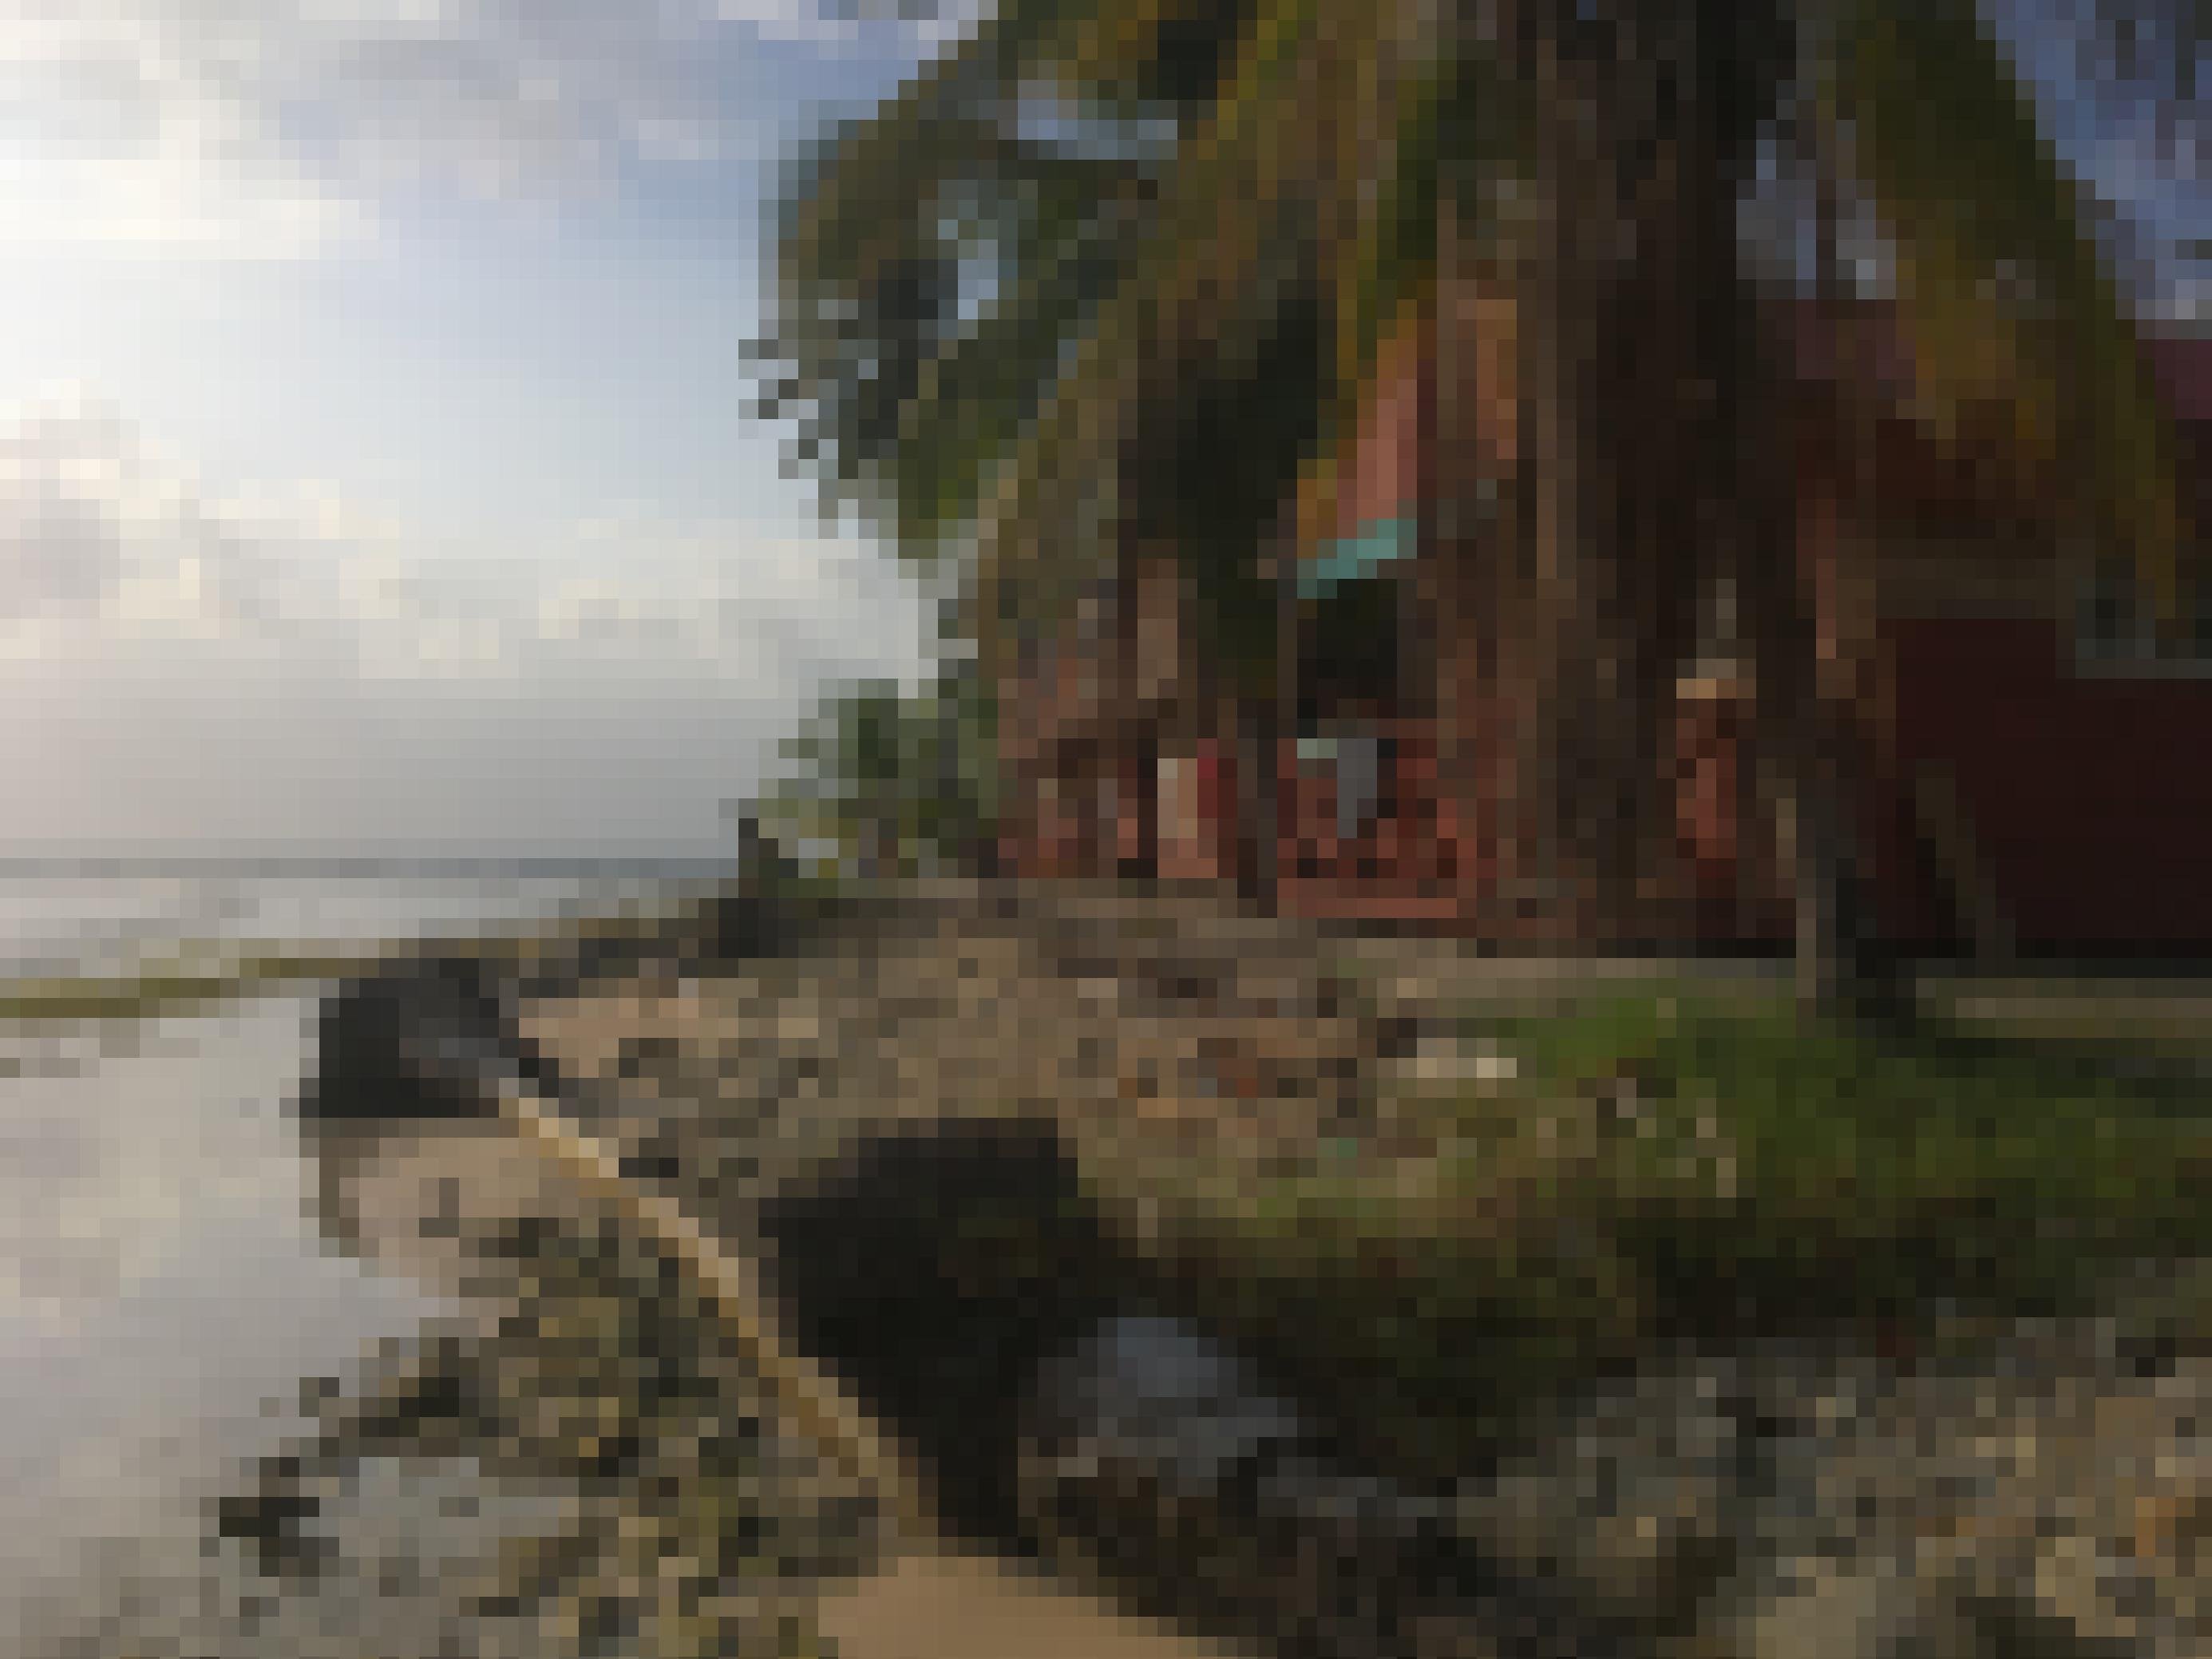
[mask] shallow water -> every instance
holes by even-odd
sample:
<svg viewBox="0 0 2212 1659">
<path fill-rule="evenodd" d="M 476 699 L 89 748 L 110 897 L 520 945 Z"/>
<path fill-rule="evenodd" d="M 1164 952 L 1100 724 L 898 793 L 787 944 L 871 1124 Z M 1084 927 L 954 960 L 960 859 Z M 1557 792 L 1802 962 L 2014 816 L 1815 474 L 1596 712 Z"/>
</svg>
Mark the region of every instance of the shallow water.
<svg viewBox="0 0 2212 1659">
<path fill-rule="evenodd" d="M 131 1650 L 309 1651 L 306 1632 L 272 1624 L 254 1641 L 237 1618 L 253 1586 L 224 1583 L 202 1556 L 211 1496 L 237 1486 L 239 1468 L 305 1425 L 297 1408 L 302 1379 L 346 1376 L 364 1358 L 448 1308 L 416 1280 L 347 1258 L 320 1237 L 290 1104 L 310 1058 L 313 997 L 288 994 L 240 1003 L 203 1017 L 40 1026 L 0 1022 L 0 1659 Z M 9 971 L 110 974 L 189 940 L 366 944 L 586 908 L 609 910 L 666 891 L 649 878 L 368 878 L 0 875 L 0 963 Z M 381 1498 L 373 1472 L 349 1508 L 370 1537 L 380 1516 L 413 1548 L 441 1502 L 412 1478 Z M 346 1621 L 372 1619 L 386 1635 L 406 1598 L 371 1589 L 349 1614 L 327 1599 L 310 1621 L 336 1640 Z M 226 1604 L 212 1627 L 193 1620 L 210 1598 Z M 482 1506 L 449 1493 L 448 1510 Z"/>
<path fill-rule="evenodd" d="M 346 1370 L 377 1340 L 406 1336 L 440 1306 L 416 1285 L 337 1256 L 318 1237 L 287 1102 L 301 1075 L 311 1000 L 284 996 L 209 1018 L 0 1040 L 0 1051 L 28 1062 L 0 1089 L 0 1606 L 16 1608 L 15 1629 L 0 1631 L 21 1653 L 35 1653 L 98 1611 L 123 1564 L 192 1559 L 206 1527 L 197 1504 L 245 1458 L 271 1449 L 295 1427 L 300 1379 Z"/>
</svg>

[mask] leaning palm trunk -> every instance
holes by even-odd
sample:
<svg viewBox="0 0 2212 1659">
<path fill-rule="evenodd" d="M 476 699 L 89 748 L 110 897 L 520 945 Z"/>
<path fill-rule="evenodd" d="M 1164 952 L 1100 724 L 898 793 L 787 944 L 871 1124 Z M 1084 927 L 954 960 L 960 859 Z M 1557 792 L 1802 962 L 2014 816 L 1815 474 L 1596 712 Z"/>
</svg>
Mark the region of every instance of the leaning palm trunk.
<svg viewBox="0 0 2212 1659">
<path fill-rule="evenodd" d="M 1861 469 L 1872 447 L 1869 409 L 1841 381 L 1816 392 L 1796 379 L 1794 340 L 1770 313 L 1764 318 L 1765 350 L 1726 356 L 1735 440 L 1759 472 L 1743 480 L 1748 567 L 1754 697 L 1754 771 L 1765 775 L 1764 802 L 1774 814 L 1791 908 L 1797 1001 L 1809 1015 L 1889 1018 L 1902 1012 L 1894 955 L 1884 947 L 1869 853 L 1859 832 L 1872 774 L 1866 710 L 1856 705 L 1839 659 L 1824 677 L 1823 660 L 1845 654 L 1844 619 L 1825 610 L 1838 602 L 1833 562 L 1847 556 L 1837 541 L 1839 526 L 1875 483 Z M 1797 132 L 1816 173 L 1816 289 L 1826 316 L 1841 304 L 1835 246 L 1838 211 L 1834 148 L 1815 126 Z M 1770 487 L 1787 482 L 1786 501 Z"/>
<path fill-rule="evenodd" d="M 1848 712 L 1820 701 L 1808 715 L 1774 720 L 1765 741 L 1778 785 L 1774 795 L 1783 814 L 1792 912 L 1796 995 L 1803 1011 L 1819 1016 L 1881 1017 L 1896 1012 L 1891 957 L 1884 951 L 1866 854 L 1855 822 L 1865 779 Z M 1770 661 L 1760 665 L 1763 678 L 1779 670 Z"/>
<path fill-rule="evenodd" d="M 1823 623 L 1817 548 L 1808 538 L 1801 422 L 1812 416 L 1803 391 L 1777 369 L 1789 344 L 1782 326 L 1770 317 L 1763 338 L 1747 334 L 1723 362 L 1723 417 L 1744 461 L 1735 498 L 1737 576 L 1753 674 L 1752 747 L 1757 804 L 1771 814 L 1792 911 L 1796 986 L 1801 1007 L 1815 1015 L 1885 1016 L 1897 1009 L 1891 957 L 1882 947 L 1867 853 L 1856 829 L 1869 778 L 1861 714 L 1821 673 Z M 1837 441 L 1838 428 L 1824 422 L 1821 442 Z"/>
</svg>

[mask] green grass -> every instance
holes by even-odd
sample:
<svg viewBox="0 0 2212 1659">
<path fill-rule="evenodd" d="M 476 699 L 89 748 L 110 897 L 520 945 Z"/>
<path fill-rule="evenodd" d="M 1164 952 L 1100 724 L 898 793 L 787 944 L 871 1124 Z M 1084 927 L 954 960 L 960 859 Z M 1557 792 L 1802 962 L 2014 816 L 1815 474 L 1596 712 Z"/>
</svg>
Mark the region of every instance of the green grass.
<svg viewBox="0 0 2212 1659">
<path fill-rule="evenodd" d="M 1943 1309 L 1995 1316 L 2075 1310 L 2091 1304 L 2122 1265 L 2154 1257 L 2212 1256 L 2212 1092 L 2201 1085 L 2116 1075 L 2113 1051 L 1934 1021 L 1910 1034 L 1805 1022 L 1778 998 L 1747 991 L 1698 997 L 1658 987 L 1583 998 L 1561 1008 L 1494 1012 L 1481 1030 L 1519 1065 L 1512 1085 L 1425 1104 L 1424 1154 L 1344 1156 L 1264 1183 L 1209 1187 L 1193 1171 L 1170 1200 L 1169 1250 L 1180 1274 L 1270 1357 L 1359 1419 L 1385 1456 L 1456 1466 L 1531 1405 L 1678 1336 L 1729 1344 L 1773 1330 L 1827 1327 L 1872 1340 L 1935 1328 Z M 1623 1079 L 1633 1079 L 1633 1109 L 1619 1105 Z"/>
<path fill-rule="evenodd" d="M 1648 1266 L 1735 1279 L 1737 1291 L 1769 1300 L 1823 1294 L 1850 1311 L 1908 1310 L 1936 1295 L 2046 1305 L 2080 1299 L 2100 1270 L 2128 1255 L 2212 1249 L 2212 1207 L 2202 1203 L 2201 1181 L 2212 1164 L 2212 1121 L 2203 1087 L 2117 1074 L 2111 1053 L 1936 1022 L 1909 1036 L 1808 1022 L 1781 1006 L 1737 1012 L 1636 999 L 1500 1032 L 1540 1085 L 1586 1087 L 1630 1072 L 1650 1102 L 1649 1129 L 1619 1143 L 1608 1161 L 1622 1208 L 1613 1221 L 1632 1248 L 1675 1250 L 1678 1260 Z M 1701 1115 L 1732 1148 L 1736 1166 L 1729 1190 L 1680 1157 Z"/>
</svg>

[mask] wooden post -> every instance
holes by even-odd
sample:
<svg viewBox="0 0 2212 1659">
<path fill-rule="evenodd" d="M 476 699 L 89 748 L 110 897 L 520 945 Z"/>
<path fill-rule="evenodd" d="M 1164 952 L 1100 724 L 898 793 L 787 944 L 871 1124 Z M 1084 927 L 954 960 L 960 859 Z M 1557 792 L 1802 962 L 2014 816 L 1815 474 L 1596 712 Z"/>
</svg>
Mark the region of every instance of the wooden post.
<svg viewBox="0 0 2212 1659">
<path fill-rule="evenodd" d="M 2000 893 L 1984 862 L 1954 773 L 1950 767 L 1923 763 L 1911 775 L 1911 789 L 1916 819 L 1939 860 L 1950 891 L 1954 923 L 1966 938 L 1975 963 L 1987 969 L 2011 962 L 2016 947 L 2014 933 Z"/>
<path fill-rule="evenodd" d="M 1278 524 L 1272 547 L 1276 605 L 1275 717 L 1270 739 L 1274 751 L 1271 770 L 1272 798 L 1267 831 L 1267 902 L 1270 910 L 1279 910 L 1285 801 L 1290 781 L 1284 766 L 1283 748 L 1295 743 L 1300 731 L 1301 645 L 1298 582 L 1301 552 L 1295 492 L 1290 507 Z"/>
</svg>

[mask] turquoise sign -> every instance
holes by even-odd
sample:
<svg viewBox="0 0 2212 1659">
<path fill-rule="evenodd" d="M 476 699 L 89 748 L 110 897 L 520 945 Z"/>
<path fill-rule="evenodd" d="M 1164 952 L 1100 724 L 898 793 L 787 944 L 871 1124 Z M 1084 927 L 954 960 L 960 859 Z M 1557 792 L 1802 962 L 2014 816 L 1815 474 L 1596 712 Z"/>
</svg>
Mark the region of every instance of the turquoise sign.
<svg viewBox="0 0 2212 1659">
<path fill-rule="evenodd" d="M 1302 562 L 1297 580 L 1299 598 L 1321 598 L 1346 581 L 1373 576 L 1391 562 L 1413 556 L 1418 545 L 1418 522 L 1413 516 L 1374 521 L 1352 536 L 1337 538 L 1325 544 L 1316 557 Z"/>
</svg>

